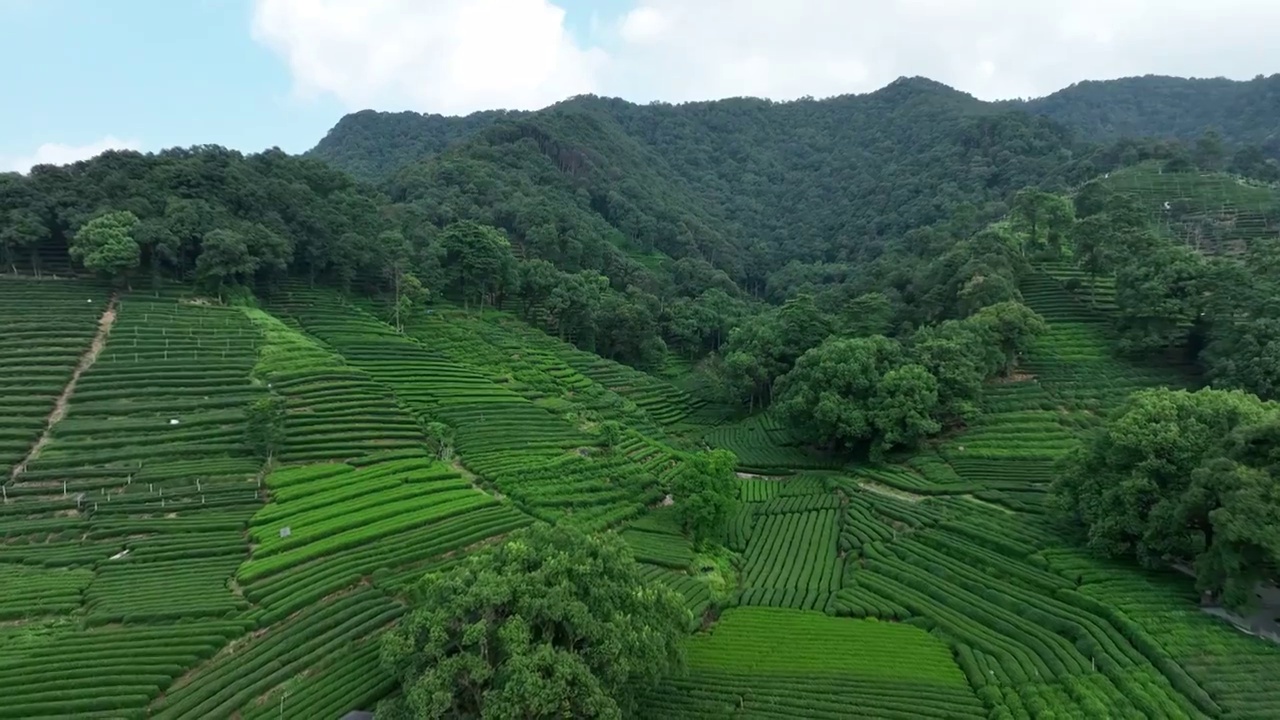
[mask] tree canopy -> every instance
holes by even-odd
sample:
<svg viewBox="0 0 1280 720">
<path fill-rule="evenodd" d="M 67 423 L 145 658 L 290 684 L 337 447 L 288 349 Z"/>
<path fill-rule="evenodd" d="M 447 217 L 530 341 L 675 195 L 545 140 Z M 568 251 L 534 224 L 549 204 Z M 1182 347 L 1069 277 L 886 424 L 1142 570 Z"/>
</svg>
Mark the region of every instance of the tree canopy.
<svg viewBox="0 0 1280 720">
<path fill-rule="evenodd" d="M 721 538 L 727 522 L 737 506 L 738 482 L 734 471 L 737 464 L 737 458 L 732 452 L 721 449 L 695 453 L 685 464 L 684 471 L 677 476 L 672 489 L 675 513 L 683 529 L 697 545 Z"/>
<path fill-rule="evenodd" d="M 403 694 L 378 706 L 378 718 L 495 718 L 576 717 L 617 718 L 632 707 L 635 692 L 683 666 L 681 639 L 691 619 L 680 597 L 664 583 L 645 582 L 626 545 L 615 535 L 589 536 L 569 527 L 538 524 L 511 534 L 502 544 L 470 555 L 450 570 L 425 576 L 413 592 L 413 606 L 404 619 L 384 636 L 381 656 L 384 666 L 400 681 Z"/>
<path fill-rule="evenodd" d="M 1223 594 L 1228 603 L 1241 604 L 1250 599 L 1253 582 L 1273 572 L 1280 550 L 1275 521 L 1280 514 L 1277 472 L 1280 468 L 1280 406 L 1243 392 L 1206 389 L 1193 392 L 1163 388 L 1136 392 L 1093 438 L 1064 459 L 1052 492 L 1061 511 L 1085 533 L 1089 547 L 1110 557 L 1131 557 L 1151 567 L 1171 560 L 1193 562 L 1200 589 Z"/>
</svg>

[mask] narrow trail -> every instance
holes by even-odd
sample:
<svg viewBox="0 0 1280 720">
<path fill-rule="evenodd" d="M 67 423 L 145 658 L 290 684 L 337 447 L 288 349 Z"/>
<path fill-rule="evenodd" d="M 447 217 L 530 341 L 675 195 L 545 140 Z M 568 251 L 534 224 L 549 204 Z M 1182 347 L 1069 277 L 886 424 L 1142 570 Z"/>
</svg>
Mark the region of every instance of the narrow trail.
<svg viewBox="0 0 1280 720">
<path fill-rule="evenodd" d="M 69 401 L 82 374 L 92 366 L 105 346 L 108 336 L 116 318 L 118 301 L 118 294 L 113 294 L 99 320 L 98 329 L 90 346 L 81 357 L 74 370 L 70 379 L 56 400 L 54 407 L 48 416 L 42 433 L 26 455 L 12 470 L 9 480 L 14 481 L 25 471 L 30 462 L 34 460 L 45 445 L 49 442 L 54 426 L 65 417 L 69 406 Z"/>
</svg>

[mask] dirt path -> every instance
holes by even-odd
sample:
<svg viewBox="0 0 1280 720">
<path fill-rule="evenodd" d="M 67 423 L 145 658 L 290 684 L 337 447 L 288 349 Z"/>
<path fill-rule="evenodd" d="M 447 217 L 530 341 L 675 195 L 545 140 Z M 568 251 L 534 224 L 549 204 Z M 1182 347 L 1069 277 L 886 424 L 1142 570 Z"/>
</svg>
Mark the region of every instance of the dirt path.
<svg viewBox="0 0 1280 720">
<path fill-rule="evenodd" d="M 927 498 L 924 496 L 897 489 L 868 480 L 860 480 L 858 483 L 862 489 L 888 497 L 912 503 L 919 503 Z"/>
<path fill-rule="evenodd" d="M 105 346 L 109 333 L 116 319 L 118 296 L 113 294 L 99 321 L 98 329 L 88 350 L 83 354 L 75 368 L 70 379 L 56 400 L 54 407 L 47 418 L 43 432 L 27 454 L 12 470 L 10 480 L 16 480 L 49 441 L 53 427 L 65 417 L 76 385 L 82 374 L 92 366 Z"/>
</svg>

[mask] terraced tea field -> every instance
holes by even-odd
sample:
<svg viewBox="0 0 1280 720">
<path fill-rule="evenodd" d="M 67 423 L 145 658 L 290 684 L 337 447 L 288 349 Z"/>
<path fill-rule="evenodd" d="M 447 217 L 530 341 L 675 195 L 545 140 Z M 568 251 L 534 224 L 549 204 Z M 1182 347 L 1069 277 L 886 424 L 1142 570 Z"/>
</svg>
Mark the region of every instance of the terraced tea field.
<svg viewBox="0 0 1280 720">
<path fill-rule="evenodd" d="M 1051 322 L 1051 333 L 1024 363 L 1025 374 L 987 389 L 984 416 L 970 428 L 899 464 L 861 466 L 807 452 L 768 414 L 725 424 L 673 383 L 591 356 L 498 312 L 470 313 L 442 306 L 394 331 L 377 306 L 295 283 L 258 309 L 214 306 L 171 291 L 111 293 L 92 282 L 0 280 L 1 463 L 7 466 L 0 512 L 0 717 L 335 718 L 354 708 L 370 709 L 396 687 L 377 662 L 379 636 L 403 614 L 405 591 L 417 578 L 538 519 L 620 531 L 649 580 L 676 588 L 692 612 L 688 673 L 644 695 L 642 718 L 1280 718 L 1280 647 L 1242 634 L 1198 610 L 1188 579 L 1104 563 L 1073 549 L 1042 516 L 1052 462 L 1131 389 L 1183 381 L 1174 370 L 1133 366 L 1111 356 L 1104 318 L 1050 275 L 1036 275 L 1022 288 L 1028 302 Z M 692 546 L 663 502 L 662 483 L 682 473 L 687 452 L 704 444 L 738 453 L 740 500 L 720 555 Z M 253 452 L 246 436 L 248 404 L 271 395 L 284 400 L 283 439 L 269 461 Z M 451 452 L 443 452 L 428 437 L 432 422 L 452 427 Z M 601 432 L 608 420 L 622 426 L 615 438 Z"/>
<path fill-rule="evenodd" d="M 1102 182 L 1113 191 L 1133 196 L 1149 214 L 1155 225 L 1198 251 L 1211 254 L 1237 254 L 1252 240 L 1273 240 L 1280 236 L 1280 228 L 1268 214 L 1277 201 L 1276 188 L 1224 173 L 1162 172 L 1160 162 L 1148 162 L 1111 173 Z"/>
</svg>

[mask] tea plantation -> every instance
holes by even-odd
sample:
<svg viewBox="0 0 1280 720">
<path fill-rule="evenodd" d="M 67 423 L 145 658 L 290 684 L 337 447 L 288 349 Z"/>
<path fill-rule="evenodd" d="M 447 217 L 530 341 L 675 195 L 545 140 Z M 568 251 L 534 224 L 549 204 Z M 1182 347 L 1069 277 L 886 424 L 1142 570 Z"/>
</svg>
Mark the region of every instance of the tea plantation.
<svg viewBox="0 0 1280 720">
<path fill-rule="evenodd" d="M 418 578 L 537 520 L 620 532 L 651 582 L 672 586 L 693 613 L 686 672 L 642 696 L 642 715 L 655 718 L 1280 718 L 1280 648 L 1199 611 L 1190 578 L 1099 561 L 1063 538 L 1045 514 L 1053 463 L 1132 389 L 1190 383 L 1175 367 L 1137 365 L 1115 359 L 1103 312 L 1053 267 L 1026 278 L 1021 295 L 1050 325 L 1018 375 L 988 384 L 981 419 L 909 459 L 858 465 L 803 449 L 773 413 L 726 419 L 674 383 L 586 353 L 504 313 L 437 306 L 395 330 L 380 307 L 324 288 L 290 283 L 257 309 L 217 305 L 174 290 L 119 292 L 86 280 L 0 279 L 0 462 L 5 475 L 0 525 L 0 717 L 336 718 L 353 709 L 370 709 L 397 686 L 378 663 L 379 638 L 406 610 L 406 589 Z M 739 501 L 719 554 L 699 552 L 663 505 L 666 482 L 684 472 L 689 452 L 704 447 L 731 449 L 739 458 Z M 265 463 L 249 444 L 250 407 L 266 397 L 284 404 L 281 442 Z M 453 428 L 445 453 L 432 423 Z M 600 429 L 617 422 L 621 435 L 607 442 Z"/>
</svg>

